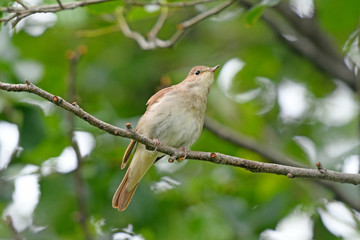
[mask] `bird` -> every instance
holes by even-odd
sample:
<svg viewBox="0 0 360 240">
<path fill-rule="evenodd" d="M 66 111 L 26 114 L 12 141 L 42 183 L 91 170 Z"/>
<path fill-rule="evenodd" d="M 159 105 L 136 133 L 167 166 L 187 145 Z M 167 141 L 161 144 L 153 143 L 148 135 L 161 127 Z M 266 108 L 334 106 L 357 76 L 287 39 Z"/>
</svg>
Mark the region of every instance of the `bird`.
<svg viewBox="0 0 360 240">
<path fill-rule="evenodd" d="M 136 129 L 137 132 L 160 143 L 177 148 L 188 149 L 197 140 L 201 133 L 204 124 L 206 105 L 209 92 L 214 79 L 214 73 L 219 68 L 219 64 L 213 67 L 203 66 L 196 66 L 192 68 L 185 79 L 179 83 L 160 90 L 151 97 L 147 102 L 147 107 L 145 112 L 139 120 Z M 147 150 L 145 145 L 138 143 L 132 139 L 129 144 L 125 152 L 122 160 L 121 169 L 125 168 L 132 152 L 135 149 L 131 162 L 122 180 L 113 197 L 112 206 L 120 211 L 124 211 L 128 206 L 141 179 L 157 159 L 164 155 L 154 150 Z"/>
</svg>

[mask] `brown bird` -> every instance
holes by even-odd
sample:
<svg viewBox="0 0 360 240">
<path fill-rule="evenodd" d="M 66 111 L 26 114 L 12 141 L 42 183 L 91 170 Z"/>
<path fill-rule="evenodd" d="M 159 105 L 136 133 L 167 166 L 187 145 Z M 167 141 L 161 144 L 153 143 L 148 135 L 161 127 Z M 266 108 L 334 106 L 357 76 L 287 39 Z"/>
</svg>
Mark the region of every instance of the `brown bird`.
<svg viewBox="0 0 360 240">
<path fill-rule="evenodd" d="M 218 69 L 219 65 L 214 67 L 200 66 L 193 67 L 186 78 L 181 83 L 163 89 L 159 91 L 148 100 L 146 112 L 139 120 L 136 130 L 137 132 L 150 138 L 155 139 L 166 145 L 178 148 L 188 148 L 197 140 L 201 133 L 204 123 L 207 97 L 214 79 L 214 72 Z M 154 151 L 150 151 L 142 144 L 138 143 L 131 163 L 122 181 L 114 195 L 111 205 L 121 211 L 126 209 L 140 181 L 145 174 L 158 157 L 164 154 Z M 125 152 L 121 168 L 125 168 L 136 142 L 132 139 Z"/>
</svg>

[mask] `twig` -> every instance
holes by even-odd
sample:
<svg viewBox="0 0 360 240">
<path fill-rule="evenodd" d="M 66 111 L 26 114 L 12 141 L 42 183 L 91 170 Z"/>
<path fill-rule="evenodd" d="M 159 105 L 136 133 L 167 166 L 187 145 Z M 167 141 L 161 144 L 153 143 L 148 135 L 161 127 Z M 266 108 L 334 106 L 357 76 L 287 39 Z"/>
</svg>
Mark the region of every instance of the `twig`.
<svg viewBox="0 0 360 240">
<path fill-rule="evenodd" d="M 78 165 L 74 172 L 75 180 L 75 185 L 77 200 L 79 211 L 79 222 L 84 233 L 85 237 L 85 239 L 89 240 L 93 239 L 92 235 L 90 233 L 88 222 L 87 202 L 86 195 L 86 185 L 81 173 L 82 166 L 83 160 L 81 156 L 78 144 L 75 140 L 76 139 L 72 139 L 72 146 L 76 154 L 77 163 Z"/>
<path fill-rule="evenodd" d="M 23 8 L 28 9 L 28 8 L 23 2 L 19 0 L 14 0 L 19 4 L 23 7 Z"/>
<path fill-rule="evenodd" d="M 123 14 L 124 9 L 122 8 L 118 8 L 117 12 L 117 17 L 120 28 L 125 36 L 131 39 L 134 39 L 138 43 L 141 48 L 145 50 L 152 49 L 156 48 L 155 41 L 149 42 L 139 33 L 131 30 L 128 25 L 124 15 Z"/>
<path fill-rule="evenodd" d="M 68 133 L 71 143 L 76 155 L 77 163 L 77 167 L 74 172 L 76 193 L 79 212 L 79 219 L 78 219 L 85 236 L 85 239 L 92 240 L 93 238 L 90 233 L 88 225 L 88 217 L 86 195 L 86 185 L 84 180 L 82 176 L 82 167 L 83 161 L 77 141 L 74 138 L 74 116 L 71 112 L 67 112 L 68 114 L 68 124 L 69 126 Z M 76 73 L 77 65 L 81 57 L 84 53 L 84 46 L 80 46 L 77 51 L 70 51 L 66 54 L 70 64 L 69 76 L 68 81 L 68 96 L 72 103 L 76 103 L 76 90 L 75 85 Z"/>
<path fill-rule="evenodd" d="M 185 21 L 179 25 L 177 27 L 183 29 L 188 28 L 205 19 L 209 17 L 218 13 L 226 8 L 236 1 L 233 0 L 228 0 L 224 2 L 213 8 L 194 17 L 186 21 Z"/>
<path fill-rule="evenodd" d="M 151 30 L 148 34 L 148 38 L 150 41 L 154 41 L 156 37 L 166 20 L 168 15 L 169 9 L 168 7 L 162 7 L 161 12 L 157 20 L 157 21 Z"/>
<path fill-rule="evenodd" d="M 231 156 L 220 153 L 214 153 L 194 151 L 188 151 L 186 155 L 186 159 L 192 159 L 206 161 L 214 163 L 234 166 L 243 168 L 250 171 L 255 172 L 269 173 L 286 176 L 291 173 L 292 178 L 301 178 L 325 180 L 342 183 L 360 184 L 360 174 L 351 174 L 328 170 L 324 173 L 320 173 L 317 169 L 295 167 L 278 164 L 259 162 Z M 55 96 L 34 85 L 27 81 L 26 84 L 11 84 L 0 82 L 0 89 L 17 92 L 21 91 L 33 93 L 69 111 L 96 127 L 111 134 L 127 138 L 131 138 L 145 145 L 150 149 L 155 149 L 156 145 L 158 151 L 171 156 L 178 155 L 180 150 L 169 146 L 166 146 L 162 144 L 157 146 L 156 142 L 156 141 L 142 135 L 134 131 L 130 131 L 126 129 L 120 128 L 104 122 L 86 112 L 77 105 L 73 105 L 58 96 Z M 182 151 L 182 155 L 177 157 L 185 156 L 185 151 Z"/>
<path fill-rule="evenodd" d="M 0 18 L 0 22 L 4 22 L 6 24 L 12 19 L 16 18 L 16 22 L 12 24 L 14 28 L 14 26 L 22 19 L 32 14 L 37 13 L 52 13 L 64 10 L 67 10 L 90 5 L 102 3 L 116 0 L 91 0 L 62 3 L 61 0 L 57 0 L 57 4 L 53 4 L 33 6 L 27 6 L 23 4 L 20 0 L 15 0 L 23 7 L 0 7 L 0 12 L 7 13 L 13 13 L 4 18 Z M 218 1 L 220 0 L 196 0 L 192 1 L 176 2 L 170 3 L 158 1 L 152 2 L 140 2 L 128 0 L 123 1 L 128 5 L 140 6 L 151 5 L 156 5 L 166 7 L 173 7 L 171 8 L 180 7 L 190 7 L 201 4 Z"/>
<path fill-rule="evenodd" d="M 329 37 L 329 35 L 325 34 L 319 26 L 315 15 L 311 18 L 303 18 L 299 17 L 296 13 L 289 8 L 289 4 L 285 2 L 281 1 L 274 8 L 277 12 L 281 14 L 293 28 L 298 30 L 302 35 L 306 36 L 311 39 L 313 43 L 317 45 L 318 48 L 322 49 L 323 52 L 337 59 L 342 62 L 342 58 L 341 57 L 334 47 L 332 40 Z"/>
<path fill-rule="evenodd" d="M 79 7 L 87 6 L 89 5 L 102 3 L 111 1 L 115 1 L 113 0 L 86 0 L 88 1 L 83 1 L 69 2 L 62 4 L 64 8 L 62 9 L 58 3 L 56 4 L 41 5 L 35 6 L 30 6 L 26 9 L 19 7 L 0 7 L 0 11 L 3 12 L 7 12 L 20 14 L 24 14 L 31 13 L 31 14 L 36 13 L 40 13 L 55 12 L 63 10 L 72 9 Z"/>
<path fill-rule="evenodd" d="M 58 3 L 61 9 L 64 9 L 64 7 L 61 1 L 62 0 L 57 0 Z"/>
<path fill-rule="evenodd" d="M 177 31 L 167 40 L 162 40 L 156 37 L 156 36 L 163 24 L 166 19 L 167 12 L 162 12 L 157 22 L 152 29 L 149 34 L 149 38 L 147 39 L 139 33 L 130 29 L 125 17 L 123 8 L 118 9 L 117 15 L 119 25 L 122 31 L 125 36 L 136 41 L 140 47 L 144 50 L 149 50 L 157 48 L 167 48 L 173 46 L 188 29 L 194 25 L 202 21 L 207 18 L 216 14 L 223 10 L 236 1 L 234 0 L 228 0 L 207 11 L 203 12 L 196 16 L 181 23 L 177 27 Z"/>
<path fill-rule="evenodd" d="M 74 9 L 74 8 L 86 6 L 96 4 L 112 1 L 115 1 L 113 0 L 89 0 L 85 1 L 71 2 L 61 4 L 58 2 L 57 4 L 53 4 L 36 6 L 27 6 L 27 8 L 19 7 L 1 7 L 0 10 L 2 12 L 14 13 L 6 17 L 0 19 L 0 22 L 4 22 L 6 24 L 11 20 L 15 18 L 16 18 L 16 22 L 12 24 L 14 26 L 13 27 L 22 19 L 26 17 L 35 13 L 52 13 L 64 10 Z"/>
</svg>

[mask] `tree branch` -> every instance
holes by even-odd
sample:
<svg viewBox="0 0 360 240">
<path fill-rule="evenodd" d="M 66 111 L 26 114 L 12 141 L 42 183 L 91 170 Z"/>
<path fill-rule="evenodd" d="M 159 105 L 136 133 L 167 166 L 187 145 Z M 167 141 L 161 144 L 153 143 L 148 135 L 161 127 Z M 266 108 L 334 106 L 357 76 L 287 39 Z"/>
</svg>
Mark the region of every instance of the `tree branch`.
<svg viewBox="0 0 360 240">
<path fill-rule="evenodd" d="M 266 11 L 262 16 L 262 18 L 272 31 L 292 49 L 300 55 L 306 58 L 322 71 L 331 76 L 339 79 L 343 81 L 354 90 L 356 89 L 355 75 L 346 66 L 342 58 L 335 50 L 329 38 L 324 34 L 323 34 L 314 18 L 308 19 L 304 19 L 297 16 L 289 7 L 286 3 L 280 2 L 274 9 L 276 11 Z M 250 8 L 254 5 L 247 0 L 239 0 L 239 3 L 248 8 Z M 293 35 L 295 40 L 286 37 L 287 34 Z"/>
<path fill-rule="evenodd" d="M 74 9 L 80 7 L 112 1 L 117 1 L 115 0 L 91 0 L 62 3 L 61 0 L 57 0 L 57 4 L 53 4 L 33 6 L 27 6 L 23 4 L 20 0 L 16 0 L 22 7 L 0 7 L 0 12 L 7 13 L 11 13 L 6 17 L 0 18 L 0 22 L 4 22 L 6 24 L 11 20 L 15 18 L 15 20 L 12 25 L 14 27 L 22 19 L 36 13 L 54 13 L 60 11 Z M 148 2 L 141 2 L 129 0 L 124 0 L 122 1 L 128 5 L 140 6 L 151 5 L 156 5 L 166 7 L 170 7 L 174 8 L 179 7 L 190 7 L 201 4 L 218 1 L 220 0 L 199 0 L 179 2 L 171 2 L 169 3 L 160 1 Z"/>
<path fill-rule="evenodd" d="M 81 118 L 96 127 L 113 135 L 119 136 L 127 138 L 131 138 L 147 146 L 148 150 L 152 150 L 156 147 L 158 151 L 166 154 L 177 159 L 186 155 L 186 159 L 195 159 L 214 163 L 234 166 L 243 168 L 250 171 L 255 172 L 269 173 L 286 176 L 289 178 L 301 178 L 325 180 L 343 183 L 360 184 L 360 174 L 350 174 L 324 169 L 321 170 L 289 166 L 278 164 L 258 162 L 219 153 L 215 153 L 194 151 L 185 151 L 161 144 L 157 146 L 157 142 L 138 133 L 131 128 L 123 129 L 104 122 L 86 112 L 75 103 L 71 104 L 60 97 L 47 92 L 26 80 L 26 84 L 11 84 L 0 82 L 0 89 L 12 92 L 27 92 L 35 94 L 57 105 Z"/>
<path fill-rule="evenodd" d="M 253 139 L 242 135 L 224 127 L 211 118 L 207 117 L 205 121 L 204 127 L 219 137 L 223 139 L 236 145 L 237 146 L 245 148 L 257 153 L 261 156 L 267 159 L 271 162 L 279 164 L 288 165 L 298 167 L 307 167 L 287 157 L 283 154 L 275 150 L 259 144 Z"/>
<path fill-rule="evenodd" d="M 226 8 L 236 1 L 234 0 L 228 0 L 224 2 L 207 11 L 203 12 L 196 16 L 181 23 L 177 27 L 177 31 L 167 40 L 162 40 L 157 38 L 157 34 L 165 21 L 167 16 L 167 10 L 163 9 L 160 15 L 158 20 L 149 33 L 147 39 L 139 33 L 135 31 L 131 30 L 128 24 L 124 15 L 124 8 L 118 8 L 117 15 L 118 21 L 120 28 L 125 36 L 136 41 L 140 47 L 144 50 L 150 50 L 158 48 L 167 48 L 173 46 L 188 29 L 194 25 L 200 22 L 209 17 L 218 13 Z M 200 0 L 196 2 L 199 4 Z"/>
<path fill-rule="evenodd" d="M 265 159 L 271 162 L 280 164 L 287 165 L 304 168 L 304 167 L 308 167 L 288 157 L 272 148 L 259 143 L 255 140 L 237 133 L 230 129 L 228 129 L 211 118 L 207 117 L 205 121 L 204 127 L 222 139 L 227 141 L 237 146 L 245 148 L 258 154 Z M 314 184 L 329 190 L 334 194 L 334 198 L 347 204 L 354 209 L 360 212 L 360 204 L 357 200 L 350 197 L 335 184 L 337 183 L 330 182 L 320 181 L 316 179 L 312 179 Z"/>
<path fill-rule="evenodd" d="M 15 18 L 15 20 L 13 24 L 13 27 L 22 19 L 35 13 L 52 13 L 64 10 L 74 9 L 80 7 L 96 4 L 112 1 L 115 1 L 113 0 L 89 0 L 85 1 L 71 2 L 65 3 L 61 3 L 59 0 L 57 4 L 42 5 L 36 6 L 27 6 L 27 8 L 23 7 L 0 7 L 0 12 L 7 13 L 5 12 L 12 13 L 7 16 L 8 17 L 0 18 L 0 22 L 4 22 L 6 24 L 11 20 Z"/>
<path fill-rule="evenodd" d="M 27 7 L 23 2 L 19 0 L 14 0 L 19 4 L 23 7 L 23 8 L 28 9 L 28 5 Z"/>
<path fill-rule="evenodd" d="M 78 143 L 74 137 L 74 130 L 75 132 L 74 123 L 74 116 L 71 112 L 67 112 L 68 114 L 68 122 L 67 120 L 69 126 L 68 133 L 70 141 L 76 156 L 77 163 L 77 167 L 74 171 L 74 175 L 76 194 L 77 201 L 79 213 L 79 217 L 78 219 L 86 240 L 92 240 L 93 238 L 90 232 L 88 224 L 88 217 L 86 195 L 86 185 L 82 175 L 83 156 L 82 158 L 78 144 Z M 81 46 L 75 51 L 70 51 L 66 54 L 70 64 L 70 67 L 68 81 L 68 96 L 71 101 L 75 103 L 76 97 L 76 90 L 75 85 L 77 65 L 81 57 L 86 51 L 86 46 Z"/>
</svg>

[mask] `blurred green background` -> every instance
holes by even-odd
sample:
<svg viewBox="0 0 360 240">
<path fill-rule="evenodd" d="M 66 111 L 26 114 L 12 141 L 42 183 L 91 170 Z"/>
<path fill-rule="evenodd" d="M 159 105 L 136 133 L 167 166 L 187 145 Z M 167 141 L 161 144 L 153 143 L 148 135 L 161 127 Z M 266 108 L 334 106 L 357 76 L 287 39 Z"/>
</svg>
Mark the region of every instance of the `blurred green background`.
<svg viewBox="0 0 360 240">
<path fill-rule="evenodd" d="M 125 37 L 117 27 L 115 9 L 124 5 L 121 0 L 56 13 L 56 22 L 43 33 L 34 37 L 34 23 L 22 21 L 12 31 L 9 25 L 0 27 L 0 81 L 10 83 L 23 83 L 26 78 L 48 92 L 69 99 L 68 93 L 70 72 L 69 51 L 84 51 L 76 68 L 76 101 L 86 111 L 104 121 L 122 127 L 129 121 L 136 127 L 137 120 L 146 109 L 145 102 L 161 87 L 180 82 L 194 65 L 225 66 L 232 58 L 246 65 L 236 72 L 226 93 L 221 82 L 215 81 L 208 99 L 207 115 L 232 131 L 251 137 L 258 143 L 304 164 L 311 165 L 320 160 L 326 168 L 343 171 L 345 160 L 352 156 L 358 157 L 358 106 L 355 91 L 318 68 L 306 58 L 296 53 L 270 29 L 258 15 L 254 20 L 243 5 L 235 3 L 216 17 L 209 18 L 192 27 L 173 47 L 143 51 L 134 41 Z M 301 239 L 301 238 L 270 238 L 263 232 L 270 228 L 281 232 L 278 223 L 282 220 L 297 228 L 287 217 L 301 212 L 311 224 L 307 229 L 311 239 L 340 239 L 344 237 L 327 225 L 321 212 L 327 210 L 327 203 L 338 200 L 333 192 L 308 180 L 287 178 L 270 174 L 253 174 L 243 169 L 191 160 L 172 164 L 162 161 L 160 167 L 152 167 L 141 182 L 128 209 L 121 213 L 111 207 L 111 198 L 126 171 L 120 170 L 121 158 L 130 140 L 112 136 L 75 117 L 74 130 L 91 133 L 95 140 L 95 146 L 85 160 L 81 168 L 86 196 L 87 222 L 91 236 L 95 239 L 128 239 L 116 233 L 121 232 L 131 239 Z M 40 195 L 29 227 L 19 233 L 27 239 L 85 239 L 80 223 L 74 172 L 44 174 L 44 162 L 61 154 L 71 143 L 68 133 L 67 112 L 55 106 L 47 113 L 31 102 L 43 100 L 29 93 L 8 93 L 0 90 L 0 119 L 17 125 L 20 133 L 19 144 L 23 149 L 18 155 L 14 154 L 8 167 L 0 171 L 0 210 L 2 216 L 13 200 L 14 181 L 26 165 L 31 164 L 40 167 L 30 174 L 38 177 Z M 328 36 L 341 57 L 350 53 L 342 51 L 347 39 L 359 28 L 360 1 L 356 0 L 342 1 L 319 1 L 314 2 L 314 9 L 320 29 Z M 198 141 L 192 146 L 193 150 L 217 152 L 258 161 L 268 161 L 256 153 L 223 140 L 205 128 Z M 159 11 L 149 12 L 145 7 L 128 7 L 127 19 L 131 28 L 145 35 L 156 21 Z M 166 40 L 175 32 L 177 24 L 198 14 L 201 8 L 171 8 L 169 17 L 158 36 Z M 289 86 L 300 92 L 300 102 L 288 100 L 296 113 L 290 114 L 280 102 Z M 336 184 L 342 194 L 359 203 L 359 188 L 345 184 Z M 0 239 L 10 239 L 14 235 L 3 220 L 0 224 Z M 359 233 L 359 215 L 353 217 L 352 231 Z M 259 92 L 246 100 L 235 99 L 255 89 Z M 168 186 L 157 191 L 152 186 L 160 182 Z M 10 6 L 14 1 L 4 1 L 1 6 Z M 134 233 L 125 233 L 130 223 Z M 214 2 L 203 6 L 209 8 L 220 3 Z M 39 231 L 34 231 L 34 226 L 46 226 Z M 297 103 L 307 105 L 302 112 Z M 263 78 L 268 85 L 263 85 L 259 78 Z M 343 112 L 349 106 L 354 108 Z M 55 3 L 48 0 L 44 4 Z M 344 208 L 353 213 L 352 208 Z M 336 98 L 339 94 L 345 98 Z"/>
</svg>

